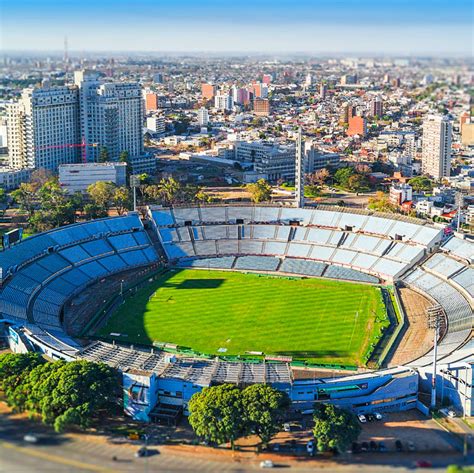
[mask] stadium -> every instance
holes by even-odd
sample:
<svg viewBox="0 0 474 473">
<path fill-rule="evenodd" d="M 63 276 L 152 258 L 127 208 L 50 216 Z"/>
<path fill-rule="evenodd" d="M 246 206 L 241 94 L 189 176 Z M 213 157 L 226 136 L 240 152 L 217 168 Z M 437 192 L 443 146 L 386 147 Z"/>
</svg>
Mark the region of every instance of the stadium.
<svg viewBox="0 0 474 473">
<path fill-rule="evenodd" d="M 437 362 L 435 382 L 437 398 L 472 416 L 473 350 L 474 243 L 424 221 L 406 217 L 326 206 L 298 208 L 281 205 L 148 206 L 146 215 L 130 214 L 75 224 L 39 234 L 10 245 L 0 255 L 1 282 L 0 303 L 3 330 L 13 352 L 40 351 L 54 359 L 84 359 L 106 362 L 122 371 L 126 412 L 138 420 L 174 422 L 186 412 L 190 397 L 204 387 L 227 382 L 242 385 L 265 382 L 288 393 L 295 410 L 309 409 L 315 402 L 331 402 L 359 413 L 412 409 L 427 410 L 432 383 L 434 351 Z"/>
</svg>

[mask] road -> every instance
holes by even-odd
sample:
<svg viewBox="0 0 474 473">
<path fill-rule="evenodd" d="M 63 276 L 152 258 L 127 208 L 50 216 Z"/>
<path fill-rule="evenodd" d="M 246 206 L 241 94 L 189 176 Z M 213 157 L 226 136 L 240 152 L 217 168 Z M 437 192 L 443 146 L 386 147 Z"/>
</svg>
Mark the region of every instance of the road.
<svg viewBox="0 0 474 473">
<path fill-rule="evenodd" d="M 232 458 L 227 452 L 195 452 L 191 447 L 182 449 L 184 453 L 168 446 L 150 446 L 152 454 L 149 458 L 135 458 L 134 454 L 139 446 L 112 443 L 102 436 L 80 435 L 55 435 L 48 429 L 24 420 L 13 419 L 4 413 L 0 417 L 0 473 L 77 473 L 142 472 L 147 473 L 156 472 L 185 473 L 189 472 L 230 473 L 239 473 L 259 471 L 259 459 L 252 456 Z M 463 461 L 459 454 L 447 459 L 445 454 L 434 455 L 392 454 L 375 453 L 354 457 L 341 458 L 337 463 L 321 459 L 296 461 L 287 457 L 275 462 L 283 470 L 293 470 L 299 473 L 308 473 L 320 470 L 328 472 L 381 473 L 399 473 L 412 470 L 413 462 L 419 458 L 430 459 L 436 466 L 435 471 L 444 472 L 447 464 Z M 33 430 L 47 434 L 39 444 L 31 445 L 23 441 L 24 434 Z"/>
</svg>

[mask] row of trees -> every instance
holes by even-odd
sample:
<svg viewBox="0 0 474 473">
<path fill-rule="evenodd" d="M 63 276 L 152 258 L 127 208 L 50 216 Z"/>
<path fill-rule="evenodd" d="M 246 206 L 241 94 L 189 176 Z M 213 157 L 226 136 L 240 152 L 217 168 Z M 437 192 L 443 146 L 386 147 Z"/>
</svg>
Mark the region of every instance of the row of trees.
<svg viewBox="0 0 474 473">
<path fill-rule="evenodd" d="M 87 428 L 96 420 L 103 416 L 115 414 L 121 404 L 121 396 L 120 377 L 117 371 L 105 364 L 89 362 L 84 360 L 71 362 L 59 361 L 49 362 L 36 353 L 17 354 L 7 353 L 0 356 L 0 389 L 3 393 L 7 403 L 17 412 L 28 412 L 40 416 L 43 422 L 53 426 L 55 430 L 59 432 L 71 426 Z"/>
<path fill-rule="evenodd" d="M 120 215 L 130 208 L 131 200 L 130 190 L 124 186 L 119 187 L 109 182 L 98 182 L 90 186 L 86 196 L 78 192 L 72 195 L 68 195 L 59 183 L 57 177 L 48 176 L 45 180 L 33 180 L 28 183 L 22 183 L 11 195 L 21 209 L 27 213 L 29 223 L 34 231 L 44 231 L 64 225 L 74 223 L 77 216 L 82 214 L 86 218 L 96 218 L 106 216 L 111 208 L 115 208 L 116 212 Z"/>
<path fill-rule="evenodd" d="M 194 431 L 199 437 L 212 444 L 218 445 L 229 442 L 232 448 L 239 437 L 251 434 L 257 434 L 265 448 L 279 429 L 289 406 L 289 398 L 285 393 L 277 390 L 271 386 L 255 384 L 242 389 L 234 385 L 225 384 L 219 386 L 209 387 L 193 395 L 188 406 L 190 411 L 189 422 Z M 314 411 L 314 427 L 313 431 L 319 451 L 334 451 L 343 452 L 358 438 L 361 428 L 354 414 L 330 404 L 316 404 Z"/>
</svg>

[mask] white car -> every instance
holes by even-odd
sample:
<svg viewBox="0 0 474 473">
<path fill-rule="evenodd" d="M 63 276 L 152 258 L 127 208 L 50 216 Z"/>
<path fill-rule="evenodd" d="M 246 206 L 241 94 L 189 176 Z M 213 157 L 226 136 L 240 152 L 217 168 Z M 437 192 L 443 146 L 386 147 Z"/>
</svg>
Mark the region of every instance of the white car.
<svg viewBox="0 0 474 473">
<path fill-rule="evenodd" d="M 260 468 L 274 468 L 274 463 L 270 460 L 265 460 L 260 462 Z"/>
<path fill-rule="evenodd" d="M 289 423 L 285 423 L 284 425 L 283 423 L 283 428 L 284 432 L 291 432 L 291 425 Z"/>
<path fill-rule="evenodd" d="M 23 439 L 25 442 L 35 444 L 39 442 L 39 439 L 37 435 L 30 433 L 25 435 L 24 435 Z"/>
<path fill-rule="evenodd" d="M 373 414 L 377 421 L 378 420 L 382 420 L 383 416 L 378 412 L 374 412 Z"/>
<path fill-rule="evenodd" d="M 367 422 L 367 418 L 362 414 L 357 415 L 358 419 L 361 423 L 365 423 Z"/>
<path fill-rule="evenodd" d="M 447 412 L 448 417 L 453 418 L 457 417 L 456 416 L 456 412 L 453 410 L 448 410 L 448 414 Z"/>
<path fill-rule="evenodd" d="M 306 446 L 306 451 L 307 449 L 308 454 L 312 455 L 314 452 L 314 443 L 313 441 L 309 441 Z"/>
</svg>

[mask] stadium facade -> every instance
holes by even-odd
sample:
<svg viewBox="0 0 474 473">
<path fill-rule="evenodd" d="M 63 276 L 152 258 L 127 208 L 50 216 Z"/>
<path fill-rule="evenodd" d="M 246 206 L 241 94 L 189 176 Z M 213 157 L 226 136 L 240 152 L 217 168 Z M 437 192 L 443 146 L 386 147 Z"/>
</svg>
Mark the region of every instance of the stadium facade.
<svg viewBox="0 0 474 473">
<path fill-rule="evenodd" d="M 74 297 L 88 297 L 97 285 L 131 271 L 142 271 L 144 275 L 163 265 L 212 269 L 239 270 L 329 278 L 376 284 L 380 282 L 406 286 L 424 295 L 442 314 L 443 328 L 438 345 L 438 367 L 436 381 L 439 399 L 472 416 L 474 343 L 472 339 L 474 279 L 474 243 L 422 221 L 386 215 L 324 208 L 296 208 L 271 206 L 229 205 L 173 208 L 150 207 L 144 223 L 136 213 L 71 225 L 31 237 L 0 253 L 1 286 L 0 310 L 4 332 L 12 349 L 17 352 L 40 351 L 55 359 L 84 359 L 106 362 L 122 371 L 126 412 L 135 418 L 147 421 L 157 419 L 174 421 L 180 413 L 185 413 L 190 396 L 204 387 L 227 382 L 244 386 L 253 383 L 267 383 L 288 393 L 296 410 L 307 410 L 316 402 L 330 402 L 363 413 L 423 408 L 419 400 L 419 390 L 429 392 L 432 379 L 432 351 L 402 366 L 353 374 L 313 374 L 309 369 L 303 377 L 292 364 L 281 360 L 250 363 L 214 358 L 199 358 L 170 353 L 160 348 L 146 348 L 79 339 L 69 334 L 69 312 L 64 309 Z"/>
</svg>

